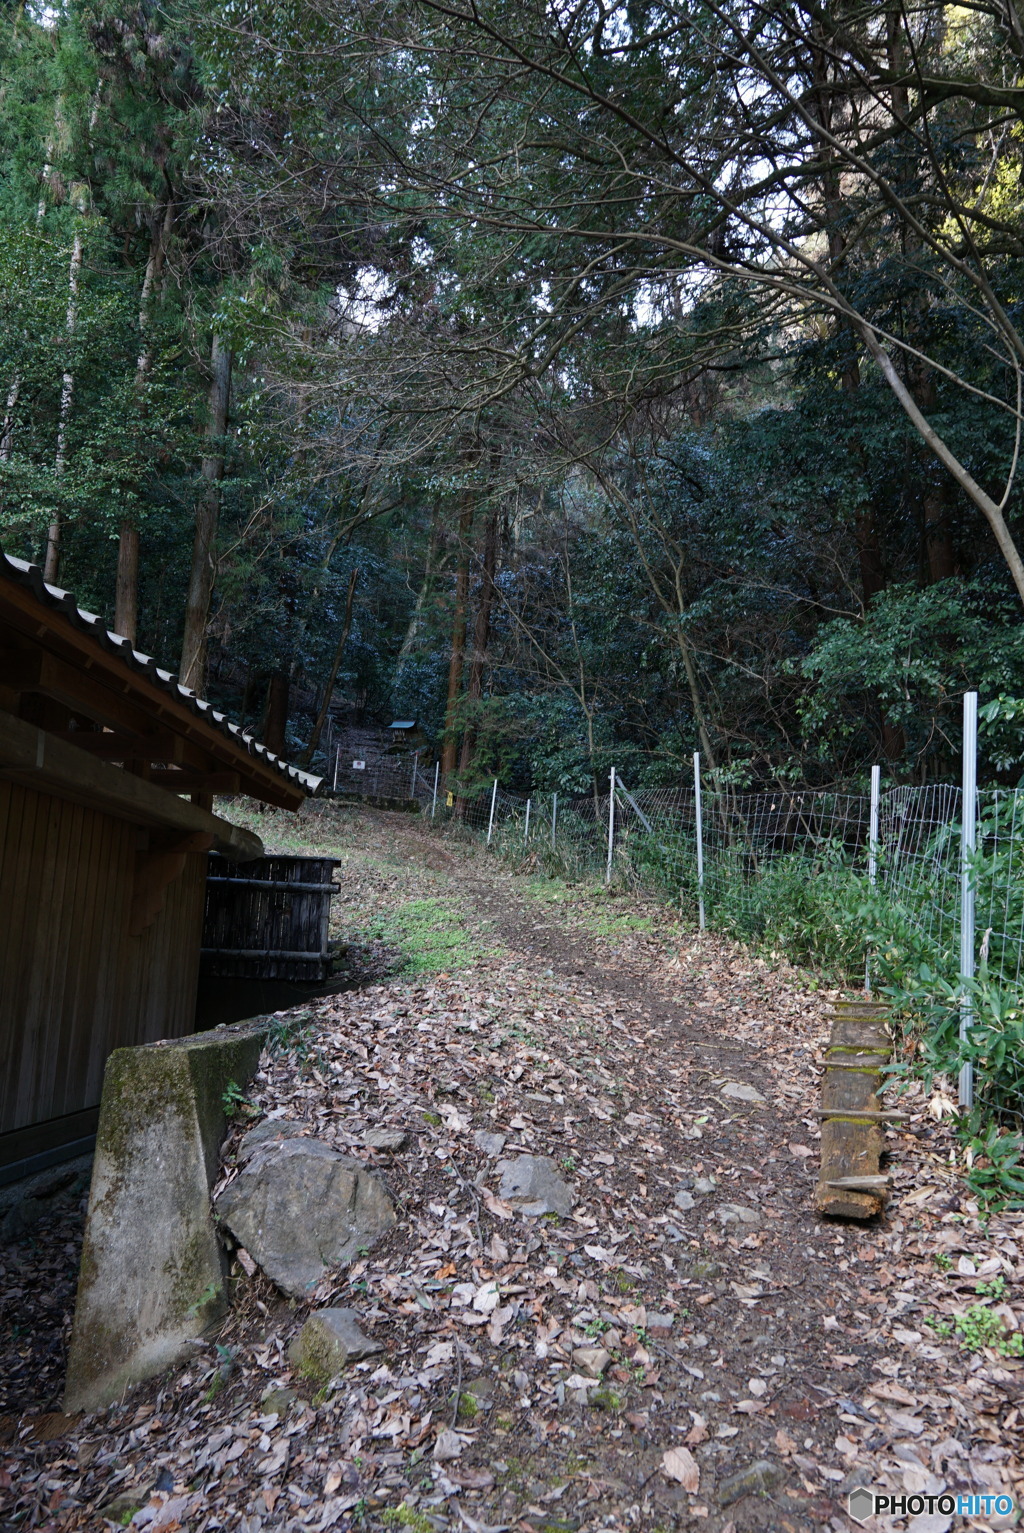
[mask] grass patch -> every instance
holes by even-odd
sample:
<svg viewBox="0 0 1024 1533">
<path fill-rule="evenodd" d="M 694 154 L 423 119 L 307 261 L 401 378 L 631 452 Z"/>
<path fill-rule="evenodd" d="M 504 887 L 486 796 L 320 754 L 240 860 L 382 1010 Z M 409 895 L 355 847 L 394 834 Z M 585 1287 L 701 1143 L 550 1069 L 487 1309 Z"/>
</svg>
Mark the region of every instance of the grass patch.
<svg viewBox="0 0 1024 1533">
<path fill-rule="evenodd" d="M 405 902 L 392 912 L 382 916 L 368 934 L 398 946 L 402 956 L 401 972 L 411 975 L 450 973 L 469 967 L 492 952 L 478 941 L 477 936 L 466 927 L 464 917 L 457 907 L 441 899 L 423 898 Z"/>
</svg>

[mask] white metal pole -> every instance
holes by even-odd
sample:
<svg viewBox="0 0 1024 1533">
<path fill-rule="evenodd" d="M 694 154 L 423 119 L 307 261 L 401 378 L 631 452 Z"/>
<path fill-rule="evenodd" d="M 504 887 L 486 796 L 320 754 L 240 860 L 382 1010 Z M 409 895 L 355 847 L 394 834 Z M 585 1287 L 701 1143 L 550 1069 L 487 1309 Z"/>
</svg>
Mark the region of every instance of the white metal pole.
<svg viewBox="0 0 1024 1533">
<path fill-rule="evenodd" d="M 702 805 L 700 766 L 700 752 L 694 752 L 693 759 L 695 802 L 697 864 L 699 913 L 699 927 L 703 931 L 706 927 L 704 892 L 704 871 Z"/>
<path fill-rule="evenodd" d="M 336 757 L 333 782 L 333 791 L 337 791 L 337 784 L 340 756 L 340 743 L 336 749 Z"/>
<path fill-rule="evenodd" d="M 966 1039 L 973 1015 L 971 998 L 966 986 L 975 975 L 975 897 L 972 862 L 976 846 L 977 798 L 976 776 L 977 758 L 977 692 L 967 692 L 963 701 L 963 742 L 960 940 L 960 972 L 961 990 L 959 1035 L 962 1040 Z M 973 1065 L 966 1060 L 959 1070 L 958 1097 L 961 1107 L 973 1107 L 974 1093 Z"/>
<path fill-rule="evenodd" d="M 616 772 L 613 766 L 610 772 L 609 815 L 608 822 L 608 835 L 606 873 L 606 885 L 610 884 L 614 847 L 615 819 L 615 794 Z"/>
<path fill-rule="evenodd" d="M 868 850 L 868 871 L 869 883 L 873 889 L 876 884 L 879 828 L 880 784 L 881 770 L 880 765 L 873 765 L 871 769 L 870 784 L 869 835 Z M 865 993 L 871 995 L 870 950 L 865 954 Z"/>
<path fill-rule="evenodd" d="M 432 821 L 434 819 L 436 812 L 437 799 L 439 779 L 439 770 L 440 762 L 435 762 L 435 774 L 433 788 L 433 794 L 431 814 Z"/>
<path fill-rule="evenodd" d="M 418 751 L 413 754 L 412 777 L 410 793 L 410 798 L 415 798 L 417 773 Z"/>
<path fill-rule="evenodd" d="M 527 801 L 525 817 L 524 842 L 528 841 L 529 835 L 530 816 L 532 799 L 528 797 Z"/>
<path fill-rule="evenodd" d="M 556 847 L 556 832 L 558 799 L 558 795 L 555 791 L 552 796 L 551 844 L 553 852 Z"/>
<path fill-rule="evenodd" d="M 489 820 L 486 845 L 490 845 L 492 836 L 496 801 L 496 796 L 498 788 L 498 779 L 496 778 L 493 783 L 491 799 Z"/>
</svg>

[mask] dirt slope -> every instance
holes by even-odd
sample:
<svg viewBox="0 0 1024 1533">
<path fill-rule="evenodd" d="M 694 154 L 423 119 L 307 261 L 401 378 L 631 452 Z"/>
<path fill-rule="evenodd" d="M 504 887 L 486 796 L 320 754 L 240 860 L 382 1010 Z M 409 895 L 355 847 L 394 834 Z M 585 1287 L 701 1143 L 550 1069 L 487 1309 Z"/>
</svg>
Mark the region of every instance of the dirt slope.
<svg viewBox="0 0 1024 1533">
<path fill-rule="evenodd" d="M 291 1375 L 284 1350 L 308 1311 L 236 1265 L 237 1310 L 225 1332 L 189 1365 L 99 1416 L 73 1422 L 23 1412 L 10 1422 L 0 1492 L 5 1527 L 96 1528 L 131 1516 L 150 1529 L 511 1528 L 549 1533 L 598 1528 L 847 1529 L 846 1493 L 858 1483 L 916 1494 L 1013 1488 L 1024 1405 L 1024 1365 L 983 1344 L 987 1333 L 944 1336 L 942 1320 L 979 1305 L 1011 1326 L 1024 1319 L 1021 1215 L 982 1220 L 948 1165 L 952 1140 L 918 1095 L 906 1132 L 888 1133 L 895 1192 L 885 1220 L 866 1228 L 819 1222 L 810 1205 L 816 1165 L 816 1054 L 824 1035 L 825 998 L 795 971 L 682 929 L 658 906 L 507 874 L 479 850 L 443 842 L 405 816 L 315 811 L 303 819 L 302 844 L 339 850 L 343 887 L 335 917 L 354 988 L 298 1009 L 294 1045 L 265 1057 L 251 1109 L 291 1117 L 381 1172 L 400 1206 L 399 1229 L 353 1268 L 326 1279 L 315 1301 L 352 1304 L 386 1349 L 327 1392 Z M 500 1157 L 549 1156 L 574 1197 L 571 1215 L 529 1218 L 498 1197 L 497 1159 L 475 1143 L 479 1131 L 505 1136 Z M 63 1232 L 46 1230 L 5 1256 L 10 1284 L 56 1246 Z M 379 1126 L 407 1130 L 407 1144 L 393 1155 L 366 1149 L 362 1136 Z M 295 1388 L 299 1398 L 281 1418 L 259 1403 L 273 1387 Z M 282 818 L 264 817 L 261 833 L 300 849 Z M 926 1533 L 952 1524 L 927 1515 L 888 1524 Z"/>
</svg>

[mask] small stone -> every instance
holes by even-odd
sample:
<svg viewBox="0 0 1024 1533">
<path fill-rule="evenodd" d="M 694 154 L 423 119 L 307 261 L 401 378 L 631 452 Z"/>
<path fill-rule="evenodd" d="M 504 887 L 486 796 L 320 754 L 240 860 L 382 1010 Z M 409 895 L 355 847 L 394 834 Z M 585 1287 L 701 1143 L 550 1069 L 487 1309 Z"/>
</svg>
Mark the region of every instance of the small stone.
<svg viewBox="0 0 1024 1533">
<path fill-rule="evenodd" d="M 473 1137 L 475 1146 L 484 1152 L 487 1156 L 495 1158 L 500 1155 L 506 1142 L 506 1135 L 485 1130 L 477 1130 Z"/>
<path fill-rule="evenodd" d="M 713 1192 L 717 1185 L 716 1180 L 712 1177 L 698 1177 L 694 1183 L 694 1192 L 699 1195 L 707 1195 Z"/>
<path fill-rule="evenodd" d="M 876 1476 L 874 1472 L 865 1465 L 856 1465 L 844 1478 L 838 1488 L 838 1494 L 845 1496 L 857 1489 L 871 1487 L 875 1482 Z"/>
<path fill-rule="evenodd" d="M 239 1145 L 236 1158 L 239 1164 L 247 1162 L 257 1150 L 264 1146 L 292 1138 L 304 1136 L 306 1132 L 305 1125 L 294 1120 L 282 1119 L 264 1119 L 246 1132 Z"/>
<path fill-rule="evenodd" d="M 671 1329 L 674 1323 L 674 1315 L 671 1313 L 664 1313 L 650 1312 L 647 1317 L 647 1330 L 667 1330 Z"/>
<path fill-rule="evenodd" d="M 346 1308 L 328 1308 L 316 1312 L 308 1319 L 289 1347 L 288 1356 L 302 1374 L 322 1384 L 329 1382 L 349 1363 L 383 1350 L 380 1343 L 364 1335 L 359 1326 L 356 1311 Z"/>
<path fill-rule="evenodd" d="M 728 1082 L 720 1088 L 722 1095 L 740 1101 L 763 1105 L 765 1098 L 754 1086 L 744 1083 L 736 1082 Z"/>
<path fill-rule="evenodd" d="M 556 1164 L 552 1158 L 522 1154 L 513 1161 L 499 1162 L 497 1169 L 502 1177 L 498 1194 L 500 1198 L 518 1208 L 523 1214 L 534 1217 L 550 1214 L 570 1215 L 573 1205 L 573 1194 L 565 1182 L 557 1175 Z"/>
<path fill-rule="evenodd" d="M 295 1390 L 287 1387 L 275 1387 L 267 1391 L 261 1398 L 261 1414 L 281 1417 L 285 1416 L 299 1397 Z"/>
<path fill-rule="evenodd" d="M 761 1215 L 755 1210 L 738 1204 L 724 1204 L 715 1211 L 715 1216 L 723 1225 L 736 1224 L 746 1224 L 754 1226 L 761 1224 Z"/>
<path fill-rule="evenodd" d="M 381 1128 L 368 1131 L 363 1137 L 364 1144 L 369 1148 L 378 1150 L 395 1152 L 403 1149 L 408 1140 L 408 1134 L 406 1130 Z"/>
<path fill-rule="evenodd" d="M 572 1360 L 575 1366 L 583 1373 L 594 1379 L 600 1378 L 611 1362 L 611 1354 L 603 1347 L 585 1347 L 572 1350 Z"/>
<path fill-rule="evenodd" d="M 682 1211 L 691 1211 L 695 1206 L 695 1200 L 692 1194 L 684 1189 L 676 1192 L 673 1199 L 674 1205 Z"/>
<path fill-rule="evenodd" d="M 767 1460 L 759 1460 L 724 1480 L 719 1487 L 718 1498 L 719 1505 L 724 1508 L 753 1493 L 765 1493 L 776 1487 L 785 1477 L 784 1469 Z"/>
<path fill-rule="evenodd" d="M 139 1487 L 133 1489 L 123 1490 L 101 1508 L 100 1514 L 106 1521 L 118 1524 L 127 1524 L 135 1512 L 148 1500 L 148 1495 Z"/>
</svg>

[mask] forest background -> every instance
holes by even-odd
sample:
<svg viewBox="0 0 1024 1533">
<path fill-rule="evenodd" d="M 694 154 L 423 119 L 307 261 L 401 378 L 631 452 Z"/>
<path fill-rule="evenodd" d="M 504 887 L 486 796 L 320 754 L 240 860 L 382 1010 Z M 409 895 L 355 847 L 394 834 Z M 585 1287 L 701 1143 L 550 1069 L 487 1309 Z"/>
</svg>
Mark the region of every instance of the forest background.
<svg viewBox="0 0 1024 1533">
<path fill-rule="evenodd" d="M 171 0 L 167 6 L 76 0 L 58 7 L 6 4 L 0 16 L 0 540 L 291 758 L 317 760 L 325 697 L 351 723 L 416 717 L 439 746 L 448 775 L 471 785 L 496 775 L 518 791 L 585 792 L 615 764 L 636 787 L 683 781 L 695 748 L 723 786 L 858 785 L 876 760 L 896 782 L 947 780 L 958 771 L 960 694 L 976 687 L 988 709 L 981 780 L 1015 783 L 1024 760 L 1014 722 L 1024 690 L 1018 453 L 1021 418 L 1023 36 L 1015 0 L 949 5 L 818 3 L 457 4 L 457 0 Z"/>
</svg>

